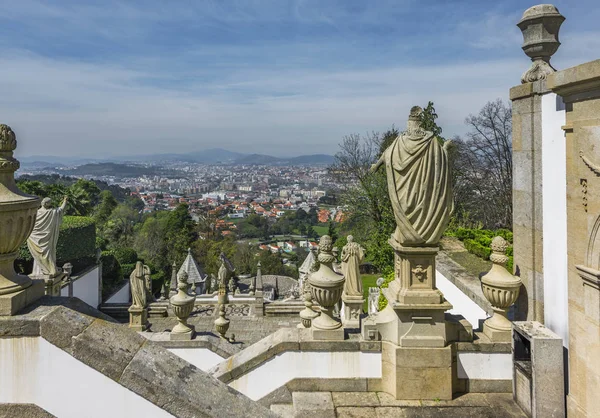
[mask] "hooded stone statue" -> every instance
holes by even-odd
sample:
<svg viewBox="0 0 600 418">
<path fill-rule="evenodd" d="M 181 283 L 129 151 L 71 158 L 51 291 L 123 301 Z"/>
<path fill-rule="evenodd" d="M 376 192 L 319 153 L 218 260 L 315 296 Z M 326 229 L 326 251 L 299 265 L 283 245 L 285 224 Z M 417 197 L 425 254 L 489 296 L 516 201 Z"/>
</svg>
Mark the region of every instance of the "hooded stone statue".
<svg viewBox="0 0 600 418">
<path fill-rule="evenodd" d="M 372 169 L 374 171 L 384 164 L 386 168 L 388 191 L 394 213 L 397 226 L 393 238 L 403 246 L 436 246 L 448 224 L 453 208 L 453 198 L 448 153 L 449 140 L 442 146 L 432 132 L 424 131 L 420 126 L 422 109 L 416 106 L 411 109 L 406 132 L 400 134 L 384 152 Z"/>
<path fill-rule="evenodd" d="M 48 275 L 52 277 L 58 276 L 58 270 L 56 264 L 56 253 L 59 231 L 67 201 L 66 196 L 59 208 L 52 208 L 50 198 L 44 198 L 37 213 L 34 227 L 27 241 L 28 248 L 34 260 L 32 275 L 36 276 L 43 275 Z"/>
<path fill-rule="evenodd" d="M 146 280 L 146 276 L 149 275 L 149 268 L 143 265 L 142 261 L 138 261 L 134 270 L 130 275 L 130 286 L 132 298 L 132 306 L 138 309 L 143 309 L 147 306 L 148 300 L 148 296 Z"/>
</svg>

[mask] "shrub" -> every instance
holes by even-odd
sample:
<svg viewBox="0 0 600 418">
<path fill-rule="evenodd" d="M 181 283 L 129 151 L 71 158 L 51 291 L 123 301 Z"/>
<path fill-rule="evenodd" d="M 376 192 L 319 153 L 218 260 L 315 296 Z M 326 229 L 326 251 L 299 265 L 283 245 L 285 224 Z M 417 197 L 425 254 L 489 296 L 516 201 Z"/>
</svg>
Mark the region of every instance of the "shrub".
<svg viewBox="0 0 600 418">
<path fill-rule="evenodd" d="M 390 283 L 394 280 L 395 276 L 395 272 L 391 269 L 390 269 L 385 273 L 384 274 L 384 282 L 381 287 L 381 289 L 386 288 L 388 287 Z M 380 292 L 378 303 L 378 310 L 381 311 L 386 307 L 388 302 L 384 295 L 383 296 L 383 292 Z"/>
<path fill-rule="evenodd" d="M 125 263 L 121 264 L 120 262 L 121 267 L 121 271 L 124 278 L 129 278 L 131 274 L 135 269 L 136 265 L 136 263 Z"/>
<path fill-rule="evenodd" d="M 491 247 L 483 245 L 477 241 L 473 239 L 468 239 L 464 241 L 464 245 L 467 251 L 479 257 L 487 260 L 491 254 Z"/>
<path fill-rule="evenodd" d="M 65 263 L 70 262 L 73 266 L 73 274 L 96 263 L 96 229 L 94 220 L 90 217 L 76 216 L 64 216 L 59 235 L 57 246 L 57 265 L 61 266 Z"/>
<path fill-rule="evenodd" d="M 120 247 L 113 250 L 114 255 L 121 265 L 122 267 L 126 264 L 135 264 L 138 260 L 138 254 L 134 249 L 126 247 Z"/>
</svg>

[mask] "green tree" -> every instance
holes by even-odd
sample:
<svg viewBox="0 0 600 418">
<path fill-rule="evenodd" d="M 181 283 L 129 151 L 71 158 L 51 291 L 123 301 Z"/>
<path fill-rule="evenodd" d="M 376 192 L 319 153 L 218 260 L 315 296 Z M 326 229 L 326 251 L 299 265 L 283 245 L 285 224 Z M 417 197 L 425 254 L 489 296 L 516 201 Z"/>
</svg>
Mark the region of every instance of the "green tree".
<svg viewBox="0 0 600 418">
<path fill-rule="evenodd" d="M 118 206 L 118 201 L 114 198 L 112 193 L 108 190 L 103 190 L 99 196 L 99 203 L 96 207 L 94 213 L 94 217 L 97 225 L 101 227 L 107 222 L 114 209 Z"/>
</svg>

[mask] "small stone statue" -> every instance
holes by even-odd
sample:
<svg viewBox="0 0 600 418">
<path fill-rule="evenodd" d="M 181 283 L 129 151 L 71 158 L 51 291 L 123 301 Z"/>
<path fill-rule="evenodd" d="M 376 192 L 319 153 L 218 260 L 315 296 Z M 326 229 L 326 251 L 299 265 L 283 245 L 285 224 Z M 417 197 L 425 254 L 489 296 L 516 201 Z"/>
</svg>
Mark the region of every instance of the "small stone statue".
<svg viewBox="0 0 600 418">
<path fill-rule="evenodd" d="M 149 268 L 143 265 L 141 261 L 138 261 L 134 270 L 130 276 L 130 286 L 132 297 L 132 307 L 135 307 L 139 309 L 143 309 L 146 308 L 148 302 L 147 295 L 147 290 L 145 278 L 145 268 Z"/>
<path fill-rule="evenodd" d="M 231 263 L 227 258 L 224 253 L 221 253 L 219 257 L 221 264 L 218 272 L 219 286 L 223 285 L 226 287 L 228 287 L 231 274 L 235 272 L 235 269 Z"/>
<path fill-rule="evenodd" d="M 448 224 L 453 208 L 453 197 L 448 154 L 449 140 L 442 146 L 432 132 L 424 131 L 420 126 L 420 121 L 423 110 L 418 106 L 414 106 L 410 112 L 406 131 L 398 136 L 384 152 L 381 157 L 372 167 L 373 172 L 385 164 L 387 175 L 388 190 L 397 226 L 393 238 L 403 246 L 429 246 L 437 244 Z"/>
<path fill-rule="evenodd" d="M 360 274 L 360 265 L 364 258 L 364 250 L 358 243 L 354 242 L 354 237 L 350 234 L 347 238 L 347 245 L 343 247 L 341 255 L 342 267 L 342 272 L 345 278 L 344 290 L 344 294 L 348 296 L 363 296 L 363 291 L 362 282 Z"/>
<path fill-rule="evenodd" d="M 130 287 L 132 299 L 132 304 L 128 309 L 130 316 L 129 327 L 136 331 L 143 331 L 148 328 L 147 313 L 148 297 L 145 277 L 147 272 L 149 276 L 149 268 L 140 261 L 138 261 L 134 270 L 130 276 Z"/>
<path fill-rule="evenodd" d="M 42 201 L 41 206 L 37 213 L 34 227 L 27 241 L 27 245 L 34 260 L 32 275 L 37 276 L 45 276 L 56 277 L 59 273 L 56 263 L 56 252 L 60 226 L 62 221 L 67 202 L 66 195 L 58 208 L 52 208 L 51 203 L 51 199 L 46 197 Z"/>
</svg>

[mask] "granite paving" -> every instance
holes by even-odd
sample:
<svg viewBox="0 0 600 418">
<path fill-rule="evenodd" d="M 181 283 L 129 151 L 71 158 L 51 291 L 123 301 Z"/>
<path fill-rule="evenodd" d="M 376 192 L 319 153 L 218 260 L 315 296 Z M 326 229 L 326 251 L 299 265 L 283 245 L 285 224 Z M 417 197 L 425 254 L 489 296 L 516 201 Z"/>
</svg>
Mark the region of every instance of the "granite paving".
<svg viewBox="0 0 600 418">
<path fill-rule="evenodd" d="M 525 414 L 517 405 L 512 398 L 512 394 L 498 393 L 483 394 L 479 393 L 471 393 L 456 395 L 454 399 L 449 401 L 423 400 L 396 400 L 389 394 L 382 392 L 292 392 L 292 404 L 279 404 L 271 405 L 271 411 L 282 417 L 293 417 L 297 418 L 306 416 L 321 417 L 354 418 L 391 418 L 402 417 L 413 418 L 445 417 L 468 418 L 526 418 Z"/>
</svg>

